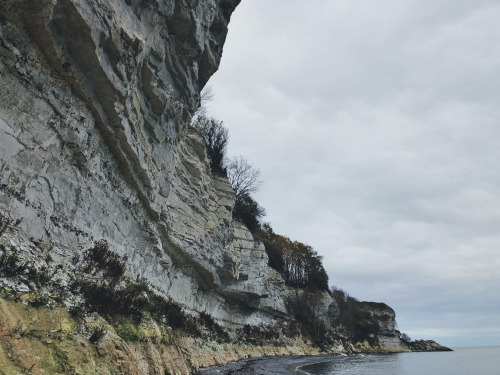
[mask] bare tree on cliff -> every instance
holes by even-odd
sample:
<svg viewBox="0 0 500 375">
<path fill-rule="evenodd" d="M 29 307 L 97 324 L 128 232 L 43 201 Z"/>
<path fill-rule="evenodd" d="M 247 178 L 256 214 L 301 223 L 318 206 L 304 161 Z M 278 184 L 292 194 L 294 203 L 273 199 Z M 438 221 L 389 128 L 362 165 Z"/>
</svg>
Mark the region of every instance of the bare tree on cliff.
<svg viewBox="0 0 500 375">
<path fill-rule="evenodd" d="M 260 219 L 265 215 L 265 210 L 250 195 L 256 192 L 261 184 L 260 178 L 260 171 L 256 169 L 242 156 L 238 156 L 228 160 L 226 164 L 227 177 L 235 193 L 236 199 L 233 211 L 233 217 L 243 222 L 253 233 L 259 226 Z"/>
<path fill-rule="evenodd" d="M 200 94 L 200 104 L 198 108 L 194 114 L 191 121 L 191 125 L 195 123 L 199 117 L 204 116 L 206 117 L 208 109 L 209 103 L 213 101 L 214 95 L 213 90 L 211 86 L 207 85 L 203 89 Z"/>
<path fill-rule="evenodd" d="M 260 175 L 260 171 L 254 168 L 246 159 L 241 156 L 237 156 L 229 160 L 226 165 L 228 179 L 236 195 L 236 199 L 240 199 L 245 195 L 250 195 L 253 193 L 257 192 L 261 184 Z"/>
</svg>

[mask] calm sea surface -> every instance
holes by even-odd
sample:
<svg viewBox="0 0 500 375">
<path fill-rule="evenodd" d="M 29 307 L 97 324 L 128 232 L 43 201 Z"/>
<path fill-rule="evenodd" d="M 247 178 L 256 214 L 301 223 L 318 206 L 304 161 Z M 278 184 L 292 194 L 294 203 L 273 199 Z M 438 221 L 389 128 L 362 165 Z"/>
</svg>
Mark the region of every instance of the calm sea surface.
<svg viewBox="0 0 500 375">
<path fill-rule="evenodd" d="M 500 375 L 500 347 L 478 347 L 474 348 L 454 348 L 454 352 L 412 353 L 406 353 L 385 355 L 349 356 L 284 357 L 273 357 L 239 362 L 222 366 L 214 367 L 200 372 L 205 375 L 223 374 L 260 375 L 268 374 L 285 375 L 295 374 L 328 375 L 334 374 L 351 375 Z"/>
</svg>

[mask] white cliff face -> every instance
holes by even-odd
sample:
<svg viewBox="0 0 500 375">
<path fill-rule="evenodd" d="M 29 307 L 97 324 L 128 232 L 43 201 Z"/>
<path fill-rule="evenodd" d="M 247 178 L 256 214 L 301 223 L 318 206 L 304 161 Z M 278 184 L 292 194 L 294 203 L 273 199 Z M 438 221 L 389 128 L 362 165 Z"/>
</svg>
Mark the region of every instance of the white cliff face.
<svg viewBox="0 0 500 375">
<path fill-rule="evenodd" d="M 264 248 L 244 226 L 232 220 L 234 194 L 226 179 L 211 176 L 201 138 L 187 126 L 191 114 L 198 105 L 200 90 L 218 67 L 230 15 L 240 0 L 189 1 L 185 0 L 139 1 L 129 0 L 97 1 L 89 0 L 4 0 L 0 13 L 0 210 L 15 219 L 22 219 L 19 235 L 52 245 L 55 260 L 67 265 L 72 256 L 90 247 L 94 241 L 105 239 L 115 251 L 128 257 L 132 271 L 152 284 L 157 291 L 176 300 L 189 309 L 209 312 L 222 321 L 239 324 L 273 322 L 275 312 L 284 313 L 282 278 L 267 267 L 268 258 Z M 238 304 L 246 306 L 243 314 Z"/>
<path fill-rule="evenodd" d="M 156 292 L 177 301 L 189 311 L 208 313 L 228 327 L 267 325 L 292 319 L 286 307 L 286 299 L 303 293 L 286 286 L 281 275 L 268 266 L 268 257 L 263 244 L 255 239 L 245 226 L 231 219 L 235 196 L 226 178 L 212 176 L 202 139 L 187 125 L 198 104 L 200 91 L 218 67 L 230 16 L 240 0 L 2 0 L 0 13 L 0 213 L 22 221 L 15 236 L 3 236 L 0 242 L 12 240 L 25 256 L 35 259 L 49 255 L 70 274 L 71 259 L 92 246 L 95 241 L 106 240 L 112 250 L 128 257 L 128 265 L 133 275 L 146 280 Z M 314 302 L 315 313 L 329 328 L 341 335 L 344 331 L 331 323 L 339 312 L 337 304 L 327 293 L 317 293 Z M 393 315 L 381 329 L 389 341 L 393 339 L 394 321 Z"/>
</svg>

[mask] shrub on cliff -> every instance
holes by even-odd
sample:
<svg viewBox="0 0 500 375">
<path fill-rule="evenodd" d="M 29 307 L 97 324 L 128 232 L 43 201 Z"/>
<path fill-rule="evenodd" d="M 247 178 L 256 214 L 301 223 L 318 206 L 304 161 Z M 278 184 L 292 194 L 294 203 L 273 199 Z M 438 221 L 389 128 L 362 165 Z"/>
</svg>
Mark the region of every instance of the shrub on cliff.
<svg viewBox="0 0 500 375">
<path fill-rule="evenodd" d="M 85 265 L 82 270 L 86 273 L 89 273 L 95 276 L 96 274 L 101 273 L 103 278 L 116 280 L 123 276 L 127 259 L 127 257 L 122 257 L 109 249 L 109 245 L 104 239 L 95 243 L 93 247 L 87 250 L 84 254 L 84 259 Z"/>
<path fill-rule="evenodd" d="M 140 322 L 143 315 L 148 309 L 149 302 L 144 292 L 148 289 L 143 285 L 132 283 L 127 283 L 123 285 L 116 285 L 105 280 L 100 281 L 92 280 L 83 280 L 76 283 L 77 289 L 83 297 L 85 302 L 82 307 L 89 312 L 96 312 L 107 318 L 111 318 L 119 315 L 132 317 Z"/>
<path fill-rule="evenodd" d="M 227 342 L 231 339 L 228 334 L 221 325 L 216 322 L 211 315 L 205 312 L 201 312 L 198 318 L 198 322 L 202 325 L 208 330 L 209 334 L 209 338 L 214 339 L 219 342 Z"/>
<path fill-rule="evenodd" d="M 94 246 L 84 252 L 82 263 L 77 256 L 73 261 L 77 267 L 77 274 L 73 281 L 71 286 L 74 291 L 80 293 L 85 301 L 81 307 L 86 312 L 96 312 L 107 318 L 119 315 L 132 317 L 137 320 L 141 320 L 144 312 L 148 311 L 149 301 L 146 294 L 150 288 L 143 282 L 132 282 L 124 277 L 126 266 L 127 257 L 122 257 L 110 249 L 108 243 L 104 240 L 95 242 Z"/>
<path fill-rule="evenodd" d="M 110 249 L 108 243 L 102 240 L 95 243 L 93 247 L 84 252 L 83 260 L 75 259 L 76 271 L 76 276 L 71 284 L 72 290 L 80 295 L 84 301 L 79 305 L 72 308 L 71 312 L 74 317 L 81 318 L 87 313 L 97 313 L 109 320 L 123 339 L 127 341 L 139 341 L 143 339 L 138 333 L 138 325 L 145 316 L 149 316 L 158 322 L 168 325 L 171 329 L 181 329 L 187 336 L 202 337 L 209 332 L 210 338 L 222 342 L 228 341 L 229 337 L 226 331 L 208 314 L 203 312 L 198 316 L 186 313 L 182 306 L 171 299 L 155 293 L 144 280 L 132 280 L 125 275 L 126 263 L 126 257 L 122 257 Z"/>
<path fill-rule="evenodd" d="M 15 248 L 12 248 L 9 250 L 2 246 L 1 250 L 2 254 L 0 257 L 0 277 L 13 277 L 17 276 L 21 274 L 25 271 L 26 267 L 26 262 L 22 262 L 19 256 L 19 250 Z"/>
<path fill-rule="evenodd" d="M 241 222 L 247 226 L 250 231 L 254 232 L 259 226 L 259 219 L 266 215 L 264 208 L 259 205 L 255 200 L 248 195 L 244 195 L 236 200 L 235 205 L 233 211 L 233 217 Z"/>
<path fill-rule="evenodd" d="M 207 150 L 207 155 L 210 161 L 210 165 L 212 173 L 224 176 L 226 175 L 226 170 L 224 166 L 224 159 L 229 137 L 227 128 L 223 127 L 223 122 L 215 119 L 204 116 L 198 116 L 193 124 L 194 128 L 196 129 L 203 139 Z"/>
<path fill-rule="evenodd" d="M 19 225 L 23 219 L 19 219 L 15 220 L 11 218 L 7 215 L 0 212 L 0 237 L 8 230 L 12 229 Z"/>
<path fill-rule="evenodd" d="M 35 261 L 27 261 L 22 259 L 20 250 L 12 245 L 8 248 L 3 245 L 0 245 L 0 249 L 1 253 L 0 258 L 0 277 L 15 278 L 21 279 L 24 283 L 32 283 L 38 287 L 47 286 L 52 280 L 55 273 L 58 269 L 51 271 L 47 265 L 35 264 Z"/>
</svg>

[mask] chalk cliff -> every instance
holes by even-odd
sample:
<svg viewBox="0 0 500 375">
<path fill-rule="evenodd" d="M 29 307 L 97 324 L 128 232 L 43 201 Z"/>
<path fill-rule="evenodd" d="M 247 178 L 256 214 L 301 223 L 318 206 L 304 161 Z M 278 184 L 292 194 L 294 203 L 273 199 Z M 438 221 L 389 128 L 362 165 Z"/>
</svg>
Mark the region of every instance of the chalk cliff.
<svg viewBox="0 0 500 375">
<path fill-rule="evenodd" d="M 20 236 L 50 244 L 61 264 L 97 240 L 105 239 L 120 255 L 127 255 L 133 273 L 148 280 L 155 289 L 195 311 L 206 311 L 220 319 L 242 321 L 270 321 L 275 310 L 283 314 L 283 302 L 266 300 L 276 286 L 270 281 L 265 250 L 242 224 L 232 221 L 234 194 L 226 179 L 212 177 L 202 141 L 187 125 L 199 102 L 199 91 L 218 67 L 230 17 L 238 1 L 37 1 L 4 1 L 1 12 L 2 24 L 0 137 L 2 210 L 22 220 Z M 234 314 L 233 305 L 226 303 L 227 298 L 236 298 L 257 309 L 248 315 Z M 268 311 L 258 310 L 261 305 Z"/>
<path fill-rule="evenodd" d="M 238 329 L 291 323 L 294 319 L 287 302 L 299 292 L 286 285 L 280 274 L 268 266 L 268 257 L 264 247 L 245 226 L 232 218 L 235 196 L 226 178 L 212 175 L 202 139 L 188 124 L 200 101 L 200 92 L 219 65 L 231 15 L 240 0 L 3 0 L 0 10 L 0 212 L 12 225 L 0 235 L 4 266 L 9 251 L 14 251 L 34 275 L 50 271 L 59 288 L 67 293 L 54 312 L 42 312 L 55 322 L 68 320 L 65 310 L 77 301 L 66 289 L 76 273 L 75 262 L 98 241 L 104 240 L 113 251 L 126 259 L 128 277 L 146 282 L 154 293 L 173 301 L 189 314 L 206 313 L 229 331 L 233 340 Z M 250 355 L 316 353 L 299 337 L 279 344 L 292 349 L 238 349 L 224 347 L 226 356 L 220 354 L 221 346 L 217 343 L 212 354 L 196 361 L 192 344 L 180 341 L 163 343 L 173 350 L 162 361 L 156 349 L 128 345 L 108 329 L 100 353 L 116 362 L 118 345 L 129 362 L 137 359 L 137 369 L 128 373 L 162 373 L 167 367 L 171 373 L 184 373 L 194 368 Z M 4 334 L 23 335 L 3 342 L 0 363 L 11 363 L 16 368 L 43 370 L 42 349 L 32 342 L 37 336 L 26 338 L 26 329 L 15 325 L 16 319 L 31 325 L 16 304 L 35 306 L 30 299 L 34 293 L 43 294 L 46 302 L 54 301 L 53 290 L 4 271 L 2 277 L 2 297 L 11 300 L 1 304 Z M 405 350 L 394 332 L 394 313 L 373 309 L 372 315 L 384 324 L 378 345 L 394 351 Z M 339 308 L 334 299 L 326 293 L 317 297 L 318 317 L 341 336 L 342 328 L 331 319 Z M 59 333 L 81 340 L 85 335 L 71 322 L 62 327 L 52 327 Z M 357 350 L 341 339 L 330 343 L 330 350 L 347 351 Z M 167 334 L 156 326 L 157 335 L 149 335 L 147 326 L 141 337 L 166 338 Z M 68 372 L 90 373 L 89 367 L 78 365 Z M 49 346 L 51 326 L 44 326 L 44 343 Z M 79 362 L 75 349 L 63 348 L 63 352 L 72 353 L 71 361 Z M 6 354 L 17 351 L 17 363 Z M 182 363 L 177 370 L 171 361 Z"/>
</svg>

